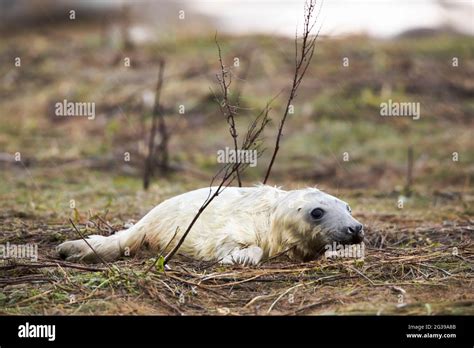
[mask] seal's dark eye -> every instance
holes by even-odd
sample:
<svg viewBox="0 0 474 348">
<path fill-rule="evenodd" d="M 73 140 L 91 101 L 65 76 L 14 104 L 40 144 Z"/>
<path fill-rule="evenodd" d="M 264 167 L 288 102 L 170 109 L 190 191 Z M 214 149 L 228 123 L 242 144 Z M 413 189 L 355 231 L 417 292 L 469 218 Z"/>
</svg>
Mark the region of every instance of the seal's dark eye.
<svg viewBox="0 0 474 348">
<path fill-rule="evenodd" d="M 352 213 L 352 211 L 349 205 L 347 205 L 347 209 L 349 213 Z"/>
<path fill-rule="evenodd" d="M 322 218 L 324 214 L 324 210 L 320 208 L 316 208 L 311 211 L 311 216 L 315 219 L 320 219 Z"/>
</svg>

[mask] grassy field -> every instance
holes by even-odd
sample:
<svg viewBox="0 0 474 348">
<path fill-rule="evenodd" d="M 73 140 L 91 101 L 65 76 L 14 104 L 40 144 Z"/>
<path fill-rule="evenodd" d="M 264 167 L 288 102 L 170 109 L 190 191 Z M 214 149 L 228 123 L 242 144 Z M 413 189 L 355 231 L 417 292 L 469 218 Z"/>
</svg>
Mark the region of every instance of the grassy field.
<svg viewBox="0 0 474 348">
<path fill-rule="evenodd" d="M 474 166 L 473 139 L 474 45 L 472 38 L 445 34 L 432 37 L 402 38 L 383 41 L 360 36 L 319 41 L 315 58 L 302 85 L 286 127 L 271 183 L 289 189 L 315 185 L 351 203 L 355 217 L 366 225 L 366 254 L 364 259 L 323 259 L 297 265 L 282 256 L 254 268 L 232 267 L 193 261 L 181 256 L 171 261 L 169 270 L 153 263 L 157 255 L 147 251 L 111 265 L 72 264 L 58 259 L 53 248 L 63 241 L 78 238 L 68 219 L 72 219 L 83 233 L 108 235 L 137 220 L 162 200 L 183 192 L 208 185 L 217 168 L 216 151 L 232 144 L 225 121 L 221 116 L 210 89 L 217 90 L 215 75 L 219 69 L 213 35 L 189 38 L 178 35 L 157 44 L 142 44 L 126 51 L 108 41 L 101 29 L 91 25 L 57 29 L 47 28 L 7 35 L 0 42 L 0 235 L 0 245 L 34 243 L 39 247 L 37 261 L 9 259 L 0 261 L 0 314 L 212 314 L 221 315 L 262 314 L 474 314 L 473 275 L 474 192 L 471 182 Z M 292 71 L 293 41 L 284 38 L 260 36 L 220 37 L 226 64 L 239 57 L 233 88 L 241 91 L 241 108 L 237 121 L 239 134 L 243 133 L 249 121 L 273 96 L 285 90 L 273 104 L 272 123 L 265 131 L 267 152 L 243 175 L 246 186 L 261 182 L 269 160 Z M 166 175 L 157 174 L 149 191 L 142 191 L 142 171 L 151 112 L 149 100 L 155 89 L 159 56 L 167 60 L 162 99 L 170 134 L 170 156 L 173 170 Z M 96 102 L 96 119 L 55 117 L 53 104 L 64 99 Z M 421 103 L 421 119 L 380 117 L 380 103 L 389 99 Z M 407 149 L 413 149 L 413 184 L 406 188 Z M 124 56 L 132 59 L 130 68 L 123 65 Z M 21 57 L 21 67 L 14 67 L 14 57 Z M 459 66 L 452 67 L 453 56 L 459 59 Z M 343 58 L 349 58 L 349 67 L 343 66 Z M 182 104 L 186 113 L 177 112 Z"/>
</svg>

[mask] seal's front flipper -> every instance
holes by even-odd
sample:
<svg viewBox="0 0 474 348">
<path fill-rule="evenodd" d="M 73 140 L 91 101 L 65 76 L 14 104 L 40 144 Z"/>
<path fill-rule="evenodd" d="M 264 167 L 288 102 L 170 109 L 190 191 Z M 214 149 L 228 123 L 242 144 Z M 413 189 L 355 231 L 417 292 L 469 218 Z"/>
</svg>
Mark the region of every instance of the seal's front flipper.
<svg viewBox="0 0 474 348">
<path fill-rule="evenodd" d="M 257 265 L 261 260 L 263 256 L 263 251 L 260 247 L 256 246 L 252 246 L 242 249 L 235 249 L 228 255 L 221 260 L 221 264 L 240 264 L 245 266 L 252 265 Z"/>
</svg>

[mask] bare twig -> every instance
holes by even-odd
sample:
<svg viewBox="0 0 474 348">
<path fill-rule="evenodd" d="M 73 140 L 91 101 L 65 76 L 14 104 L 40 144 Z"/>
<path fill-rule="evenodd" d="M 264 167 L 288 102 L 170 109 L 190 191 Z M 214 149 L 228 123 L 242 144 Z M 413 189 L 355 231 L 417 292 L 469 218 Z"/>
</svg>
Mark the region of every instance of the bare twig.
<svg viewBox="0 0 474 348">
<path fill-rule="evenodd" d="M 266 184 L 269 178 L 276 157 L 280 147 L 280 142 L 284 126 L 291 106 L 301 82 L 311 62 L 314 52 L 316 41 L 319 34 L 319 29 L 314 36 L 312 33 L 316 23 L 317 15 L 315 12 L 316 8 L 316 0 L 309 0 L 305 5 L 305 17 L 303 33 L 301 39 L 302 43 L 300 49 L 298 45 L 298 34 L 295 38 L 295 60 L 294 73 L 292 85 L 283 116 L 280 122 L 277 135 L 274 149 L 263 183 Z"/>
<path fill-rule="evenodd" d="M 74 229 L 78 234 L 81 238 L 89 247 L 94 253 L 102 263 L 104 263 L 110 270 L 111 268 L 111 267 L 109 263 L 104 260 L 100 254 L 95 251 L 95 250 L 86 239 L 84 236 L 75 225 L 71 218 L 69 220 L 72 225 Z"/>
<path fill-rule="evenodd" d="M 160 252 L 158 257 L 155 260 L 145 272 L 145 275 L 155 266 L 159 259 L 163 256 L 162 253 L 163 252 Z M 169 246 L 170 246 L 172 242 L 175 238 L 179 229 L 179 227 L 177 227 L 172 237 L 167 244 L 163 249 L 164 252 Z"/>
<path fill-rule="evenodd" d="M 143 184 L 144 189 L 147 190 L 149 186 L 151 178 L 153 174 L 153 169 L 155 149 L 155 137 L 158 127 L 163 127 L 162 112 L 160 104 L 160 98 L 163 82 L 163 77 L 165 61 L 161 58 L 159 62 L 159 67 L 158 80 L 155 93 L 155 102 L 152 114 L 152 123 L 150 131 L 148 146 L 148 155 L 145 161 Z"/>
<path fill-rule="evenodd" d="M 165 257 L 164 264 L 168 263 L 170 259 L 174 256 L 179 249 L 194 225 L 204 211 L 215 198 L 227 187 L 231 184 L 236 177 L 237 170 L 243 171 L 249 165 L 238 161 L 235 163 L 229 163 L 221 167 L 215 176 L 211 180 L 208 196 L 201 206 L 176 245 Z M 257 152 L 261 134 L 269 121 L 268 116 L 270 110 L 270 104 L 267 104 L 261 112 L 250 125 L 244 138 L 241 148 L 243 150 L 255 149 Z M 213 183 L 221 173 L 223 173 L 220 183 L 213 189 Z"/>
<path fill-rule="evenodd" d="M 287 253 L 295 247 L 295 245 L 293 245 L 288 248 L 277 254 L 267 259 L 260 263 L 260 265 L 264 265 L 263 264 L 275 259 Z"/>
<path fill-rule="evenodd" d="M 306 283 L 300 283 L 287 289 L 281 293 L 273 303 L 272 303 L 266 313 L 270 313 L 279 300 L 285 295 L 291 291 L 303 286 L 308 286 L 317 282 L 319 282 L 326 279 L 329 279 L 338 277 L 338 275 L 329 275 L 331 276 L 321 277 L 313 281 Z"/>
<path fill-rule="evenodd" d="M 314 308 L 315 307 L 324 305 L 336 302 L 340 302 L 340 300 L 336 299 L 328 299 L 324 300 L 321 300 L 314 303 L 309 304 L 299 308 L 293 311 L 288 312 L 283 314 L 285 316 L 291 315 L 295 315 L 302 312 L 303 311 Z"/>
<path fill-rule="evenodd" d="M 348 266 L 348 268 L 354 271 L 360 275 L 368 281 L 371 285 L 375 286 L 376 284 L 367 276 L 362 272 L 358 270 L 358 269 L 354 267 Z"/>
<path fill-rule="evenodd" d="M 188 226 L 176 245 L 166 256 L 163 263 L 166 265 L 179 249 L 194 225 L 204 211 L 215 198 L 227 187 L 232 183 L 235 178 L 240 179 L 240 173 L 244 171 L 248 165 L 237 160 L 235 163 L 228 163 L 221 167 L 211 181 L 209 189 L 209 194 Z M 256 117 L 249 126 L 247 132 L 242 141 L 241 150 L 247 151 L 251 149 L 257 151 L 257 157 L 262 154 L 259 148 L 261 139 L 261 135 L 269 120 L 268 116 L 271 109 L 270 106 L 273 98 Z M 221 76 L 218 80 L 220 84 L 224 96 L 223 102 L 219 103 L 221 110 L 226 116 L 230 127 L 230 131 L 233 138 L 236 152 L 239 150 L 237 142 L 237 134 L 235 128 L 235 122 L 234 118 L 235 112 L 234 106 L 229 103 L 228 98 L 231 79 L 227 79 L 227 74 L 222 61 L 221 49 L 217 41 L 217 33 L 216 35 L 216 43 L 218 48 L 219 58 L 221 65 Z M 222 174 L 220 183 L 213 189 L 214 181 Z"/>
<path fill-rule="evenodd" d="M 60 267 L 64 267 L 76 269 L 80 270 L 97 272 L 107 270 L 104 268 L 91 267 L 78 264 L 72 264 L 61 262 L 57 260 L 53 260 L 55 261 L 51 263 L 37 264 L 16 264 L 5 266 L 0 266 L 0 270 L 5 271 L 17 268 L 22 268 L 35 269 L 39 268 Z"/>
<path fill-rule="evenodd" d="M 217 39 L 217 32 L 215 35 L 215 42 L 218 50 L 218 54 L 220 66 L 220 74 L 217 75 L 217 79 L 219 83 L 221 89 L 222 95 L 222 100 L 217 100 L 219 106 L 222 113 L 226 118 L 227 122 L 229 125 L 229 131 L 233 139 L 234 145 L 234 149 L 237 154 L 238 148 L 238 144 L 237 139 L 238 135 L 236 129 L 235 121 L 235 117 L 237 113 L 237 107 L 234 105 L 232 105 L 229 99 L 229 88 L 232 82 L 232 76 L 230 72 L 226 68 L 223 63 L 221 47 L 220 46 Z M 236 176 L 239 187 L 243 186 L 240 176 L 239 170 L 240 169 L 236 168 Z"/>
</svg>

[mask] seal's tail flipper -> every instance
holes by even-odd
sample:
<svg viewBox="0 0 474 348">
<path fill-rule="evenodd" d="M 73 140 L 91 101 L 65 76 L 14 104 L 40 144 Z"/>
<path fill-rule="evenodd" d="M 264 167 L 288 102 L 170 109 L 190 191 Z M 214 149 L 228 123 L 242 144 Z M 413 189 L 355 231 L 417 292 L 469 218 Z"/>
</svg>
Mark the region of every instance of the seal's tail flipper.
<svg viewBox="0 0 474 348">
<path fill-rule="evenodd" d="M 139 246 L 143 239 L 141 235 L 142 229 L 137 229 L 136 225 L 126 230 L 120 231 L 113 235 L 109 236 L 93 235 L 89 236 L 85 239 L 70 241 L 65 242 L 59 245 L 56 249 L 60 257 L 68 261 L 81 261 L 91 263 L 98 263 L 104 261 L 113 261 L 118 259 L 123 256 L 130 256 L 133 251 Z"/>
</svg>

